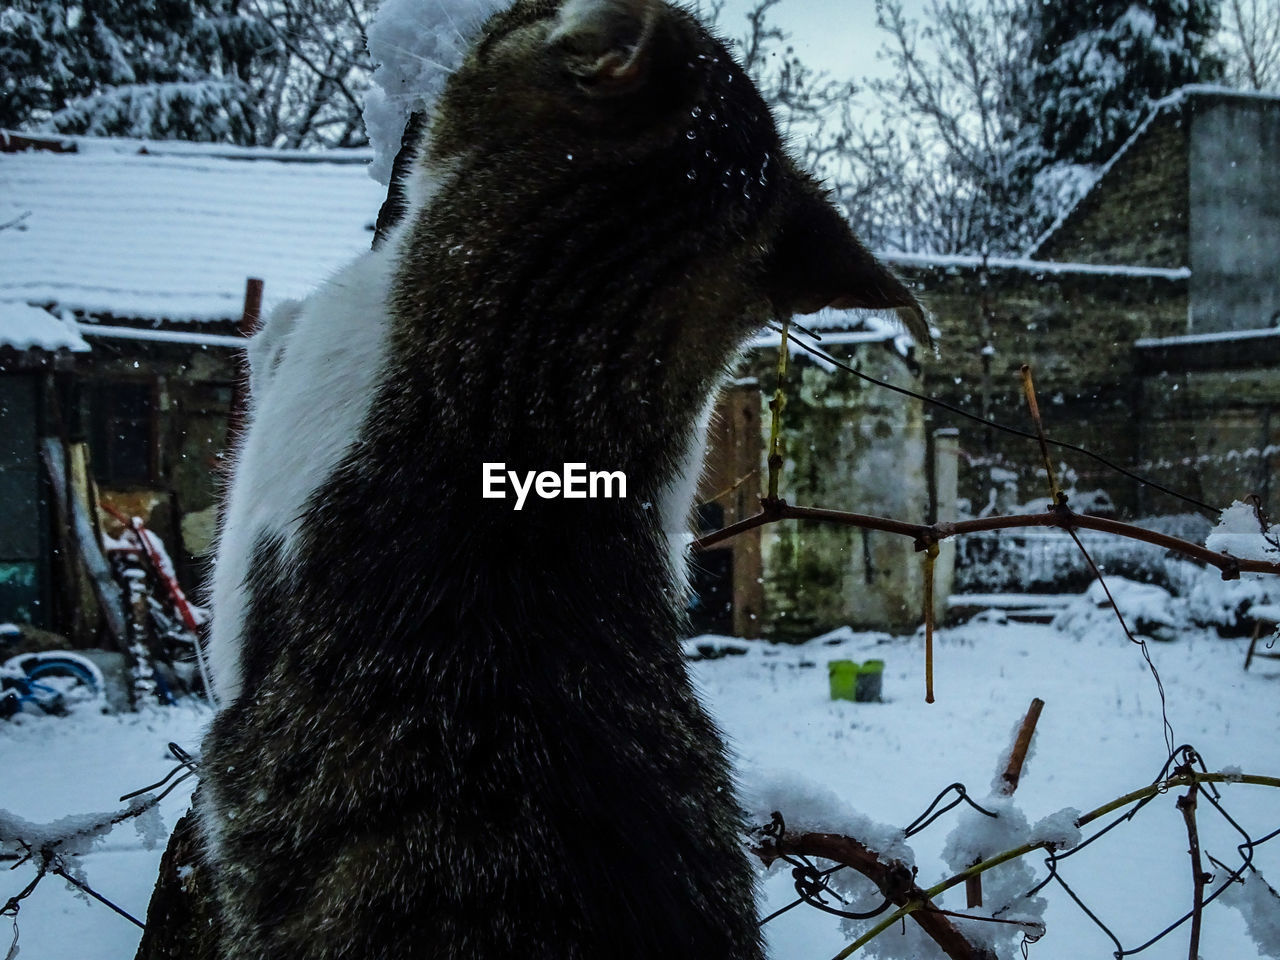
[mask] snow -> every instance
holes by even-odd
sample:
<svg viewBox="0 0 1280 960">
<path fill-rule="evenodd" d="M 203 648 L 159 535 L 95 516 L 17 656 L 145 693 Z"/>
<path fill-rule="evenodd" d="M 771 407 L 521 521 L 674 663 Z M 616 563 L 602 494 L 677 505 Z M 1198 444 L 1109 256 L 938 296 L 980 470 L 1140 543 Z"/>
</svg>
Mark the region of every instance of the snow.
<svg viewBox="0 0 1280 960">
<path fill-rule="evenodd" d="M 244 151 L 222 146 L 69 138 L 78 148 L 73 154 L 36 151 L 0 154 L 0 224 L 22 217 L 16 225 L 0 231 L 0 299 L 116 317 L 199 321 L 237 319 L 242 312 L 246 277 L 263 278 L 266 310 L 282 299 L 301 296 L 372 244 L 372 227 L 385 192 L 364 174 L 369 152 Z"/>
<path fill-rule="evenodd" d="M 1187 600 L 1174 597 L 1167 589 L 1155 584 L 1145 584 L 1115 576 L 1107 576 L 1106 586 L 1129 627 L 1137 635 L 1164 628 L 1172 628 L 1182 625 L 1187 619 Z M 1085 592 L 1055 618 L 1054 626 L 1065 632 L 1078 635 L 1110 625 L 1117 626 L 1108 595 L 1101 582 L 1095 581 Z"/>
<path fill-rule="evenodd" d="M 1273 958 L 1280 958 L 1280 898 L 1259 873 L 1246 870 L 1242 884 L 1232 884 L 1223 894 L 1221 898 L 1224 903 L 1237 909 L 1244 918 L 1251 936 L 1262 955 Z"/>
<path fill-rule="evenodd" d="M 1162 268 L 1131 265 L 1115 265 L 1046 261 L 1027 258 L 1011 258 L 987 257 L 985 263 L 988 269 L 1019 271 L 1048 276 L 1065 275 L 1120 276 L 1124 277 L 1166 279 L 1174 281 L 1187 279 L 1191 276 L 1189 268 Z M 944 255 L 889 252 L 875 254 L 882 261 L 903 266 L 933 267 L 952 270 L 981 268 L 985 261 L 978 255 Z"/>
<path fill-rule="evenodd" d="M 736 639 L 745 654 L 691 664 L 694 680 L 731 744 L 744 800 L 756 820 L 778 808 L 790 827 L 850 828 L 887 847 L 946 784 L 964 782 L 980 797 L 1033 695 L 1047 701 L 1036 732 L 1034 764 L 1025 769 L 1003 825 L 986 825 L 955 810 L 909 840 L 922 887 L 952 874 L 944 849 L 961 858 L 1014 839 L 1074 841 L 1075 809 L 1089 810 L 1151 782 L 1165 760 L 1158 694 L 1141 654 L 1113 621 L 1085 634 L 1068 634 L 1043 625 L 974 623 L 937 631 L 936 641 L 937 704 L 923 704 L 923 643 L 918 636 L 897 637 L 842 628 L 797 647 Z M 165 742 L 195 747 L 211 712 L 189 705 L 122 716 L 75 714 L 66 718 L 25 715 L 0 727 L 0 809 L 38 824 L 86 811 L 115 809 L 119 795 L 160 778 L 173 767 Z M 1220 639 L 1211 631 L 1182 629 L 1173 642 L 1149 645 L 1166 687 L 1177 742 L 1191 742 L 1213 770 L 1228 762 L 1245 773 L 1275 774 L 1280 762 L 1274 703 L 1280 671 L 1260 665 L 1242 672 L 1247 638 Z M 1182 915 L 1191 900 L 1185 826 L 1173 795 L 1158 797 L 1139 814 L 1059 867 L 1072 887 L 1131 948 Z M 139 931 L 99 904 L 81 901 L 56 878 L 46 880 L 19 913 L 23 956 L 113 960 L 132 955 Z M 145 911 L 161 850 L 146 850 L 127 824 L 110 833 L 80 859 L 90 884 L 138 916 Z M 1215 903 L 1206 908 L 1201 952 L 1204 957 L 1250 960 L 1268 955 L 1280 916 L 1256 887 L 1238 892 L 1251 900 L 1242 911 Z M 1115 948 L 1060 888 L 1044 889 L 1046 936 L 1030 950 L 1032 960 L 1089 960 L 1111 956 Z M 852 942 L 840 919 L 801 906 L 763 928 L 774 960 L 823 960 Z M 829 700 L 825 661 L 838 658 L 885 660 L 883 704 Z M 1237 783 L 1220 785 L 1224 807 L 1255 837 L 1280 826 L 1280 801 L 1270 788 Z M 932 960 L 938 953 L 917 942 L 917 926 L 908 919 L 858 954 Z M 1200 826 L 1203 849 L 1234 867 L 1239 836 L 1201 803 Z M 789 872 L 771 871 L 759 883 L 762 914 L 795 899 Z M 1142 953 L 1151 960 L 1186 957 L 1186 927 Z M 839 889 L 857 904 L 875 901 L 868 882 L 842 870 Z M 1280 876 L 1279 839 L 1256 849 L 1255 864 L 1265 877 Z M 186 809 L 190 780 L 159 806 L 167 827 Z M 16 893 L 32 876 L 26 867 L 0 873 L 0 899 Z M 994 874 L 984 877 L 984 894 L 1023 893 Z M 965 912 L 963 884 L 941 897 L 942 906 Z M 1024 858 L 1036 881 L 1044 878 L 1043 855 Z M 1019 937 L 997 932 L 1016 958 Z"/>
<path fill-rule="evenodd" d="M 821 341 L 812 342 L 820 349 L 832 345 L 847 345 L 890 342 L 896 338 L 894 334 L 874 330 L 823 332 Z M 781 334 L 776 332 L 760 333 L 749 345 L 755 349 L 775 349 L 781 345 Z M 788 345 L 792 355 L 810 355 L 792 341 Z M 804 336 L 802 331 L 793 331 L 794 335 Z"/>
<path fill-rule="evenodd" d="M 831 789 L 791 770 L 751 771 L 739 798 L 740 805 L 747 811 L 748 822 L 757 825 L 770 824 L 774 811 L 783 812 L 786 831 L 791 835 L 815 832 L 841 834 L 854 837 L 886 859 L 896 860 L 908 866 L 914 866 L 914 857 L 901 828 L 879 823 L 854 810 Z"/>
<path fill-rule="evenodd" d="M 115 86 L 69 102 L 49 118 L 48 125 L 55 129 L 76 129 L 90 135 L 106 135 L 124 130 L 161 135 L 181 134 L 214 138 L 233 137 L 251 121 L 245 114 L 243 101 L 253 96 L 251 88 L 239 79 L 207 78 L 164 82 L 130 83 Z"/>
<path fill-rule="evenodd" d="M 937 632 L 938 704 L 924 705 L 921 640 L 840 630 L 795 649 L 742 640 L 746 655 L 696 663 L 694 672 L 737 752 L 746 786 L 760 769 L 792 768 L 802 798 L 826 786 L 830 810 L 852 809 L 879 823 L 904 825 L 922 811 L 944 785 L 959 780 L 982 792 L 1034 695 L 1047 701 L 1035 735 L 1036 762 L 1025 770 L 1013 800 L 1026 819 L 1025 839 L 1073 839 L 1075 811 L 1093 808 L 1150 782 L 1164 761 L 1158 695 L 1137 647 L 1128 643 L 1113 618 L 1106 627 L 1078 637 L 1040 625 L 975 623 Z M 1151 647 L 1169 696 L 1170 716 L 1179 742 L 1193 742 L 1212 770 L 1217 756 L 1240 765 L 1246 772 L 1275 771 L 1280 763 L 1273 708 L 1276 674 L 1264 681 L 1241 672 L 1247 639 L 1224 640 L 1204 631 L 1186 631 L 1175 642 Z M 1156 800 L 1137 817 L 1062 865 L 1063 875 L 1130 947 L 1142 941 L 1182 914 L 1189 899 L 1185 827 L 1171 797 Z M 1047 936 L 1030 951 L 1033 960 L 1111 957 L 1114 947 L 1059 888 L 1043 890 Z M 764 930 L 776 960 L 831 957 L 853 939 L 839 921 L 801 907 L 771 922 Z M 885 704 L 860 704 L 826 699 L 826 659 L 885 659 Z M 1275 828 L 1280 804 L 1269 789 L 1236 785 L 1223 788 L 1223 804 L 1255 837 Z M 1208 908 L 1201 954 L 1245 960 L 1258 956 L 1234 911 Z M 958 810 L 909 840 L 925 887 L 954 872 L 941 856 L 945 840 L 959 820 Z M 913 922 L 873 940 L 877 955 L 927 960 L 939 955 L 917 941 Z M 1202 818 L 1203 842 L 1209 851 L 1230 864 L 1238 837 L 1208 814 Z M 765 914 L 795 899 L 786 871 L 764 880 L 761 908 Z M 1143 953 L 1159 960 L 1186 957 L 1185 929 Z M 1274 842 L 1257 850 L 1259 868 L 1280 873 L 1280 844 Z M 943 907 L 965 911 L 963 885 L 942 896 Z M 1043 856 L 1025 858 L 1037 880 L 1044 878 Z M 797 810 L 803 822 L 823 807 Z M 794 817 L 779 805 L 789 827 Z"/>
<path fill-rule="evenodd" d="M 0 673 L 11 675 L 24 675 L 33 667 L 42 661 L 51 660 L 72 661 L 77 664 L 91 676 L 96 692 L 90 697 L 86 696 L 76 700 L 76 707 L 82 709 L 106 709 L 106 682 L 99 666 L 91 658 L 67 649 L 20 654 L 9 658 L 0 664 Z"/>
<path fill-rule="evenodd" d="M 953 593 L 948 596 L 948 607 L 978 607 L 1018 610 L 1025 608 L 1055 607 L 1067 605 L 1071 599 L 1068 595 L 1027 593 L 1005 594 Z"/>
<path fill-rule="evenodd" d="M 204 347 L 218 347 L 232 349 L 246 349 L 249 343 L 247 338 L 236 336 L 202 333 L 182 330 L 154 329 L 146 329 L 91 323 L 77 322 L 74 327 L 80 334 L 88 337 L 156 342 L 178 343 Z"/>
<path fill-rule="evenodd" d="M 303 151 L 292 149 L 203 142 L 122 137 L 107 137 L 49 133 L 22 133 L 11 135 L 59 146 L 82 154 L 128 156 L 143 155 L 253 160 L 268 159 L 294 163 L 321 163 L 368 164 L 374 158 L 371 147 Z M 0 130 L 0 145 L 9 145 L 11 133 Z"/>
<path fill-rule="evenodd" d="M 1157 338 L 1141 338 L 1135 341 L 1135 347 L 1142 349 L 1160 348 L 1184 345 L 1192 345 L 1280 337 L 1280 329 L 1271 327 L 1267 328 L 1224 331 Z"/>
<path fill-rule="evenodd" d="M 434 102 L 443 90 L 447 77 L 460 65 L 481 22 L 505 4 L 497 0 L 450 0 L 446 3 L 423 3 L 419 0 L 383 0 L 368 30 L 368 48 L 376 67 L 373 75 L 374 85 L 368 91 L 363 116 L 375 156 L 368 173 L 380 184 L 387 185 L 409 116 L 417 110 L 430 117 Z"/>
<path fill-rule="evenodd" d="M 1207 549 L 1227 553 L 1241 559 L 1271 561 L 1280 560 L 1280 547 L 1277 540 L 1280 530 L 1262 525 L 1253 506 L 1238 500 L 1221 513 L 1217 526 L 1204 542 Z"/>
<path fill-rule="evenodd" d="M 1069 807 L 1043 817 L 1031 828 L 1028 838 L 1030 842 L 1042 842 L 1060 850 L 1073 847 L 1080 843 L 1083 838 L 1080 828 L 1076 825 L 1083 811 Z"/>
<path fill-rule="evenodd" d="M 1028 858 L 1017 858 L 987 871 L 982 875 L 983 903 L 981 907 L 965 909 L 966 914 L 1020 921 L 1028 926 L 956 920 L 957 926 L 971 941 L 987 946 L 1002 957 L 1014 957 L 1024 929 L 1038 935 L 1041 931 L 1047 900 L 1042 896 L 1028 898 L 1024 895 L 1036 885 L 1036 875 Z M 997 815 L 993 818 L 966 806 L 956 817 L 954 827 L 948 837 L 941 856 L 952 874 L 958 873 L 977 863 L 1003 852 L 1025 844 L 1031 839 L 1031 829 L 1026 817 L 1013 798 L 993 795 L 979 801 L 979 805 Z"/>
<path fill-rule="evenodd" d="M 19 350 L 37 349 L 50 352 L 64 349 L 74 352 L 86 352 L 91 349 L 72 324 L 65 322 L 47 311 L 24 303 L 0 300 L 0 347 L 9 347 Z"/>
</svg>

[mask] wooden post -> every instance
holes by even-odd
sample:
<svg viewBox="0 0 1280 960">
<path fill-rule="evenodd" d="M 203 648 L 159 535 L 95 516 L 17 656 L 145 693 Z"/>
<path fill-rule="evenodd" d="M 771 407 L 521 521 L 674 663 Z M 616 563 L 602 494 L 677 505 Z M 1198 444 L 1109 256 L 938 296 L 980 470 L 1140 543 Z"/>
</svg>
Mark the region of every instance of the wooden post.
<svg viewBox="0 0 1280 960">
<path fill-rule="evenodd" d="M 56 437 L 44 437 L 40 442 L 41 458 L 48 473 L 54 489 L 54 502 L 60 524 L 71 532 L 105 621 L 117 649 L 127 651 L 128 633 L 120 590 L 113 577 L 109 565 L 98 544 L 88 512 L 79 498 L 71 494 L 70 482 L 65 470 L 66 458 L 61 441 Z"/>
<path fill-rule="evenodd" d="M 229 451 L 234 450 L 243 431 L 248 402 L 249 367 L 247 354 L 242 351 L 237 361 L 238 377 L 233 387 L 227 437 L 225 448 Z M 246 280 L 245 298 L 242 315 L 237 325 L 237 332 L 246 339 L 253 336 L 260 328 L 264 281 L 258 278 L 251 277 Z"/>
<path fill-rule="evenodd" d="M 1036 726 L 1045 702 L 1039 698 L 1033 698 L 1016 736 L 1004 771 L 1001 772 L 1001 786 L 997 792 L 1004 797 L 1012 796 L 1017 787 Z M 982 888 L 981 875 L 966 879 L 966 889 L 967 907 L 973 908 L 982 906 Z"/>
</svg>

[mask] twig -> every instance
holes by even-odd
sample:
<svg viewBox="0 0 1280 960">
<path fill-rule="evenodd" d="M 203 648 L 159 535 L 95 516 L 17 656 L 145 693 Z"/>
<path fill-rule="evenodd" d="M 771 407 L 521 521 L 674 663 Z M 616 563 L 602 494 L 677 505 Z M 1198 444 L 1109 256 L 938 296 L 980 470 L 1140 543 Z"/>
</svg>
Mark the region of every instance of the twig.
<svg viewBox="0 0 1280 960">
<path fill-rule="evenodd" d="M 783 855 L 819 857 L 835 861 L 856 870 L 875 882 L 887 899 L 899 905 L 897 909 L 879 921 L 832 959 L 843 960 L 905 917 L 912 916 L 924 929 L 926 922 L 940 931 L 945 917 L 932 903 L 944 892 L 994 868 L 1038 850 L 1054 848 L 1051 840 L 1032 841 L 989 857 L 926 889 L 918 888 L 913 879 L 909 886 L 901 886 L 903 865 L 891 860 L 887 861 L 854 838 L 822 833 L 808 833 L 795 836 L 783 834 L 762 845 L 756 852 L 766 864 Z M 1184 764 L 1171 776 L 1128 793 L 1081 815 L 1073 823 L 1080 829 L 1124 807 L 1145 802 L 1158 795 L 1184 787 L 1195 789 L 1201 784 L 1226 783 L 1244 783 L 1280 789 L 1280 777 L 1246 774 L 1197 772 Z M 974 949 L 957 929 L 956 934 L 969 949 Z M 1277 834 L 1249 843 L 1253 847 Z M 950 957 L 975 955 L 947 952 Z M 934 940 L 942 946 L 942 942 L 930 932 Z M 955 949 L 966 949 L 956 944 Z"/>
<path fill-rule="evenodd" d="M 771 417 L 768 460 L 768 499 L 777 500 L 779 492 L 779 483 L 783 460 L 781 449 L 781 415 L 786 399 L 785 392 L 789 353 L 788 341 L 790 324 L 789 319 L 783 318 L 781 326 L 781 336 L 777 366 L 777 379 L 774 395 L 769 404 Z"/>
<path fill-rule="evenodd" d="M 759 467 L 757 466 L 725 488 L 697 504 L 698 507 L 717 502 L 722 498 L 737 491 L 744 483 L 759 473 Z"/>
<path fill-rule="evenodd" d="M 925 677 L 926 689 L 925 702 L 931 704 L 935 702 L 934 687 L 934 585 L 936 560 L 940 551 L 937 543 L 930 543 L 925 552 L 923 560 L 923 576 L 925 643 Z"/>
<path fill-rule="evenodd" d="M 1196 796 L 1199 789 L 1198 783 L 1193 783 L 1184 794 L 1177 799 L 1177 807 L 1182 812 L 1187 828 L 1193 880 L 1193 903 L 1189 941 L 1189 960 L 1197 960 L 1199 953 L 1199 946 L 1205 887 L 1210 878 L 1203 870 L 1196 818 Z"/>
<path fill-rule="evenodd" d="M 963 521 L 920 524 L 869 515 L 819 508 L 792 506 L 781 499 L 763 498 L 761 504 L 761 512 L 693 541 L 693 549 L 703 550 L 759 527 L 785 520 L 814 520 L 908 536 L 917 541 L 917 549 L 927 549 L 927 544 L 952 537 L 993 530 L 1032 528 L 1090 529 L 1153 544 L 1215 567 L 1221 571 L 1224 580 L 1237 579 L 1242 572 L 1280 574 L 1280 562 L 1250 560 L 1216 552 L 1182 539 L 1112 519 L 1077 513 L 1066 507 L 1058 507 L 1046 513 L 987 517 Z"/>
<path fill-rule="evenodd" d="M 910 868 L 896 860 L 886 860 L 855 839 L 835 834 L 807 833 L 795 836 L 785 834 L 772 840 L 756 852 L 767 865 L 783 855 L 815 856 L 845 864 L 870 879 L 888 900 L 902 908 L 894 914 L 895 918 L 911 913 L 922 929 L 953 960 L 979 960 L 983 955 L 959 930 L 943 912 L 933 907 L 924 891 L 915 884 Z M 838 956 L 845 957 L 862 944 L 858 943 Z M 877 924 L 872 930 L 886 929 L 890 924 Z"/>
<path fill-rule="evenodd" d="M 1018 731 L 1005 771 L 1001 775 L 1002 785 L 1001 794 L 1011 797 L 1017 788 L 1034 733 L 1044 706 L 1044 701 L 1038 697 L 1033 699 Z"/>
<path fill-rule="evenodd" d="M 1086 826 L 1123 807 L 1181 787 L 1203 783 L 1245 783 L 1280 788 L 1280 778 L 1256 775 L 1212 773 L 1197 773 L 1193 771 L 1179 774 L 1131 792 L 1080 816 L 1074 823 L 1077 828 Z M 1049 841 L 1038 841 L 1025 844 L 989 858 L 925 890 L 928 897 L 933 898 L 964 881 L 967 877 L 979 874 L 1038 849 L 1050 847 Z"/>
<path fill-rule="evenodd" d="M 0 224 L 0 230 L 8 229 L 16 226 L 22 223 L 32 215 L 32 210 L 27 210 L 20 214 L 16 217 L 6 222 Z"/>
<path fill-rule="evenodd" d="M 1050 490 L 1051 503 L 1057 505 L 1065 502 L 1058 484 L 1048 449 L 1048 442 L 1041 418 L 1031 367 L 1027 364 L 1023 364 L 1020 369 L 1023 389 L 1035 430 Z"/>
<path fill-rule="evenodd" d="M 1022 771 L 1038 721 L 1044 706 L 1044 701 L 1037 697 L 1032 700 L 1015 736 L 1004 771 L 1000 775 L 1000 786 L 998 793 L 1006 797 L 1012 796 L 1018 785 Z M 975 876 L 966 881 L 966 901 L 969 908 L 981 907 L 983 902 L 982 880 L 980 876 Z"/>
</svg>

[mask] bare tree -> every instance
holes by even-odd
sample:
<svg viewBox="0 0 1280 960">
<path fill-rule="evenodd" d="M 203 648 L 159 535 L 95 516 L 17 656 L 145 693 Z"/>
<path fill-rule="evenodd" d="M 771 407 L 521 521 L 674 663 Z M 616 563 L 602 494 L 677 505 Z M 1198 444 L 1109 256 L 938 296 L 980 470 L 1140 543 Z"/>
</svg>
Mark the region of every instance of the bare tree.
<svg viewBox="0 0 1280 960">
<path fill-rule="evenodd" d="M 368 143 L 360 112 L 373 68 L 366 46 L 366 26 L 376 5 L 376 0 L 250 0 L 253 12 L 265 22 L 284 55 L 258 80 L 262 93 L 262 129 L 255 132 L 257 142 L 280 147 L 350 147 Z"/>
<path fill-rule="evenodd" d="M 1224 0 L 1221 11 L 1222 25 L 1219 37 L 1219 52 L 1224 61 L 1227 82 L 1234 86 L 1260 91 L 1280 89 L 1280 0 Z"/>
<path fill-rule="evenodd" d="M 929 0 L 924 27 L 906 16 L 900 0 L 877 0 L 878 25 L 886 35 L 880 56 L 891 66 L 889 77 L 858 82 L 839 79 L 805 65 L 771 17 L 781 0 L 759 0 L 747 15 L 746 31 L 738 42 L 738 54 L 765 96 L 805 167 L 823 179 L 862 237 L 875 247 L 946 253 L 1003 253 L 1021 249 L 1045 219 L 1026 216 L 1034 170 L 1027 162 L 1028 148 L 1019 133 L 1015 100 L 1023 94 L 1029 44 L 1025 0 Z"/>
<path fill-rule="evenodd" d="M 822 177 L 831 177 L 839 160 L 847 153 L 847 137 L 842 116 L 859 92 L 858 84 L 852 80 L 835 78 L 828 72 L 812 68 L 803 61 L 789 43 L 790 36 L 772 21 L 771 13 L 783 0 L 759 0 L 746 14 L 746 28 L 742 35 L 732 41 L 739 59 L 772 109 L 780 130 L 807 169 Z M 717 0 L 699 12 L 711 22 L 717 22 L 723 11 L 723 0 Z"/>
<path fill-rule="evenodd" d="M 851 165 L 875 172 L 876 179 L 886 178 L 885 162 L 893 164 L 905 190 L 890 206 L 912 247 L 938 252 L 995 253 L 1020 249 L 1028 229 L 1024 203 L 1028 179 L 1024 171 L 1026 149 L 1018 133 L 1016 103 L 1023 94 L 1030 45 L 1026 4 L 1020 0 L 930 0 L 925 11 L 925 27 L 905 15 L 901 0 L 877 0 L 878 25 L 887 35 L 881 54 L 891 67 L 888 77 L 868 83 L 877 100 L 876 120 L 886 133 L 862 133 L 852 139 Z M 872 230 L 893 241 L 888 223 L 878 222 Z"/>
</svg>

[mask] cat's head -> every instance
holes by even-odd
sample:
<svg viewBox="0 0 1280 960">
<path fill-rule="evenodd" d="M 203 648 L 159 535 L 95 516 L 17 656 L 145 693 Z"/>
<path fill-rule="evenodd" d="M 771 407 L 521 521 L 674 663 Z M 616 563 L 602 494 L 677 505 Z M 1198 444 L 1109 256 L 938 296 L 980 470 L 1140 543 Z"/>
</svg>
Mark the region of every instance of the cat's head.
<svg viewBox="0 0 1280 960">
<path fill-rule="evenodd" d="M 446 87 L 431 126 L 426 162 L 444 167 L 468 163 L 480 170 L 490 161 L 518 156 L 520 177 L 534 183 L 561 181 L 600 167 L 669 179 L 672 202 L 705 208 L 710 225 L 739 235 L 758 267 L 759 286 L 776 314 L 811 313 L 824 307 L 896 309 L 920 342 L 928 342 L 928 330 L 915 297 L 858 242 L 819 184 L 799 170 L 787 154 L 768 108 L 752 82 L 723 45 L 686 11 L 659 0 L 522 0 L 491 18 Z"/>
</svg>

